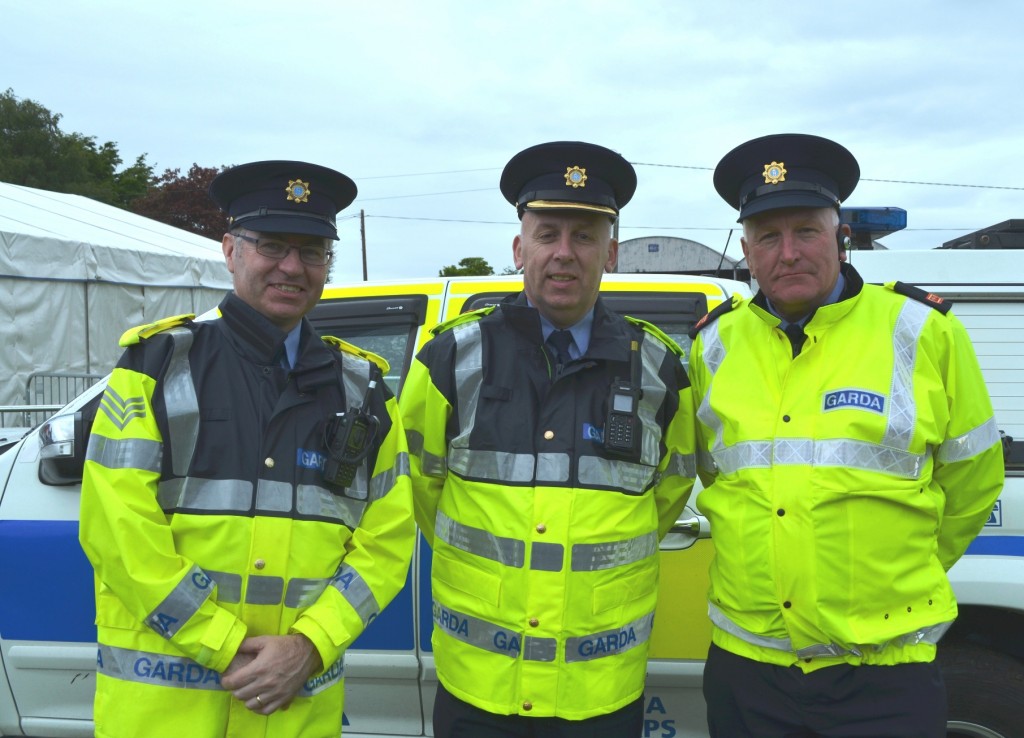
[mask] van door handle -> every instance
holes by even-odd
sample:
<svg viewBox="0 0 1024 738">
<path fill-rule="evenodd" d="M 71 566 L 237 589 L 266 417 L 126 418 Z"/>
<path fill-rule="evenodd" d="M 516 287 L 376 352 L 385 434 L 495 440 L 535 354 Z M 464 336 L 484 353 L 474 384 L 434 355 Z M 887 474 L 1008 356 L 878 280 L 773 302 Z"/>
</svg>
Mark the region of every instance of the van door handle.
<svg viewBox="0 0 1024 738">
<path fill-rule="evenodd" d="M 710 524 L 706 517 L 695 512 L 688 507 L 683 511 L 690 516 L 677 520 L 660 544 L 660 549 L 664 551 L 673 551 L 684 550 L 692 547 L 697 540 L 711 538 Z"/>
</svg>

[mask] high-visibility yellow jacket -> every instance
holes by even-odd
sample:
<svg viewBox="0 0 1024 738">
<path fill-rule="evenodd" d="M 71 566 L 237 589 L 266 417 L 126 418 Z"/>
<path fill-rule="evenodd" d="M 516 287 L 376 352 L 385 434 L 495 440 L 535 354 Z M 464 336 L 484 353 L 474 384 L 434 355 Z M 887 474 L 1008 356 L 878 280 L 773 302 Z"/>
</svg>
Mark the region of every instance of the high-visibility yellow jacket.
<svg viewBox="0 0 1024 738">
<path fill-rule="evenodd" d="M 278 363 L 284 334 L 231 294 L 220 306 L 221 317 L 205 322 L 176 320 L 127 333 L 121 342 L 129 346 L 111 376 L 95 420 L 87 454 L 82 494 L 80 540 L 95 569 L 99 652 L 95 717 L 97 736 L 239 736 L 328 736 L 341 732 L 344 651 L 404 585 L 415 535 L 405 442 L 394 399 L 386 389 L 377 365 L 353 351 L 322 342 L 306 321 L 298 364 L 288 372 Z M 246 636 L 304 633 L 317 649 L 325 670 L 309 680 L 289 709 L 263 718 L 220 687 L 220 677 Z M 367 408 L 381 420 L 373 450 L 344 494 L 322 480 L 324 426 L 334 413 L 360 405 L 371 378 L 378 382 Z"/>
<path fill-rule="evenodd" d="M 672 341 L 596 306 L 591 341 L 585 356 L 556 373 L 544 348 L 538 314 L 521 296 L 494 309 L 467 315 L 442 328 L 420 353 L 405 380 L 400 403 L 409 442 L 417 520 L 432 547 L 433 647 L 439 681 L 459 698 L 492 713 L 582 719 L 614 711 L 641 696 L 657 593 L 659 541 L 679 515 L 694 481 L 692 405 L 685 373 Z M 601 442 L 611 381 L 630 377 L 632 341 L 644 391 L 639 410 L 642 438 L 642 456 L 631 461 L 607 456 Z"/>
<path fill-rule="evenodd" d="M 855 270 L 843 264 L 846 287 L 839 302 L 819 308 L 805 327 L 807 338 L 798 357 L 760 294 L 705 324 L 693 344 L 690 369 L 698 415 L 698 470 L 706 486 L 697 501 L 711 523 L 716 548 L 709 598 L 714 642 L 727 650 L 765 663 L 800 666 L 805 672 L 836 663 L 885 664 L 933 660 L 936 642 L 958 614 L 947 572 L 987 520 L 1004 479 L 1001 444 L 983 379 L 966 330 L 946 306 L 900 294 L 889 287 L 865 285 Z"/>
</svg>

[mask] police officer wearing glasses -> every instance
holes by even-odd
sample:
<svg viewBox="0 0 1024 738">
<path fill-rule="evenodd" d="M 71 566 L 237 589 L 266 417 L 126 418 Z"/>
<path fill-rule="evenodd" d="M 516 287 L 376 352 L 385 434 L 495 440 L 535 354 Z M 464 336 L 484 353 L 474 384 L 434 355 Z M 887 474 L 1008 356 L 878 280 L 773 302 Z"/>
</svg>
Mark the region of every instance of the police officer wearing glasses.
<svg viewBox="0 0 1024 738">
<path fill-rule="evenodd" d="M 393 397 L 382 380 L 382 360 L 331 337 L 320 338 L 305 317 L 321 297 L 337 237 L 335 215 L 354 200 L 357 188 L 347 176 L 324 167 L 296 161 L 267 161 L 237 166 L 222 173 L 211 183 L 211 195 L 230 218 L 221 246 L 235 287 L 215 311 L 201 317 L 181 316 L 127 331 L 121 341 L 126 350 L 110 378 L 94 424 L 85 467 L 79 537 L 95 569 L 99 652 L 95 712 L 96 733 L 103 737 L 338 736 L 342 725 L 344 653 L 404 584 L 414 538 L 406 443 Z"/>
</svg>

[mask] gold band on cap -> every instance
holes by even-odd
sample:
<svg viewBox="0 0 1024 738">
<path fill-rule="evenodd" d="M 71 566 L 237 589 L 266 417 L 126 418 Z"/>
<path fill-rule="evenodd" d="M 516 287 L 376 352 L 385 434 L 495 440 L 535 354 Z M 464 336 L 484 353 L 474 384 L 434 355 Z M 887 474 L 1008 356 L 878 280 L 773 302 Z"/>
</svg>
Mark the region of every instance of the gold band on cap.
<svg viewBox="0 0 1024 738">
<path fill-rule="evenodd" d="M 525 204 L 525 209 L 576 209 L 617 216 L 618 212 L 609 207 L 593 204 L 571 201 L 532 200 Z"/>
</svg>

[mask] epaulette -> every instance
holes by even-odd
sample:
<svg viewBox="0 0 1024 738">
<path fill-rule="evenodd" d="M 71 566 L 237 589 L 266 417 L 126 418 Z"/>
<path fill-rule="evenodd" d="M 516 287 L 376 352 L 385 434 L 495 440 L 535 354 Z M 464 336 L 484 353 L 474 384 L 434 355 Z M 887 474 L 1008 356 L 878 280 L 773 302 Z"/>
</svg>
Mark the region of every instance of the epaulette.
<svg viewBox="0 0 1024 738">
<path fill-rule="evenodd" d="M 652 335 L 666 345 L 673 353 L 682 358 L 685 358 L 685 354 L 682 348 L 667 334 L 661 329 L 655 325 L 647 321 L 627 315 L 624 318 L 629 322 L 639 327 L 647 333 Z"/>
<path fill-rule="evenodd" d="M 926 291 L 914 286 L 903 283 L 899 281 L 894 282 L 886 283 L 885 287 L 897 293 L 918 301 L 923 303 L 943 314 L 947 314 L 954 304 L 937 295 Z"/>
<path fill-rule="evenodd" d="M 692 341 L 696 338 L 701 329 L 718 319 L 721 316 L 729 312 L 739 305 L 741 298 L 734 294 L 729 299 L 724 301 L 709 312 L 704 315 L 692 326 L 688 332 L 688 336 Z"/>
<path fill-rule="evenodd" d="M 336 337 L 325 335 L 321 337 L 324 343 L 337 349 L 340 351 L 358 356 L 371 362 L 380 368 L 382 374 L 387 375 L 390 370 L 390 366 L 387 360 L 381 356 L 365 350 Z"/>
<path fill-rule="evenodd" d="M 147 338 L 172 328 L 188 324 L 193 320 L 195 314 L 183 314 L 176 316 L 168 317 L 151 323 L 130 328 L 121 335 L 119 342 L 120 347 L 127 347 L 139 343 L 141 339 Z"/>
<path fill-rule="evenodd" d="M 488 306 L 475 310 L 463 313 L 438 324 L 430 329 L 430 333 L 435 336 L 456 326 L 479 319 L 493 311 L 498 305 L 488 305 Z"/>
</svg>

